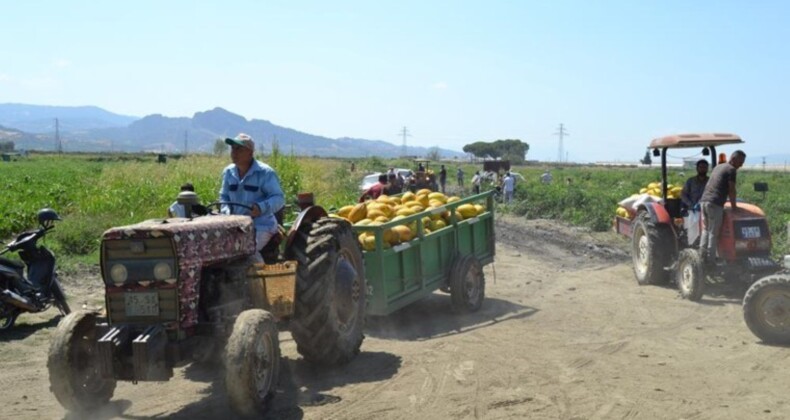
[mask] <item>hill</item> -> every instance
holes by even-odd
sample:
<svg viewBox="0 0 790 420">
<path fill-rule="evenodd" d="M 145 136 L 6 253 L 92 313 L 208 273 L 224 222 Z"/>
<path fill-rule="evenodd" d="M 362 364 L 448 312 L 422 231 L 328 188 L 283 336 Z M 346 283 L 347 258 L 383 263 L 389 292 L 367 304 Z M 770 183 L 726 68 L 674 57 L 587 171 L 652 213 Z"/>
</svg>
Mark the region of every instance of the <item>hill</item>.
<svg viewBox="0 0 790 420">
<path fill-rule="evenodd" d="M 112 127 L 123 127 L 139 118 L 112 113 L 94 106 L 53 106 L 6 103 L 0 105 L 0 125 L 35 134 L 53 133 L 55 129 L 54 119 L 58 118 L 61 132 L 89 130 Z"/>
<path fill-rule="evenodd" d="M 276 125 L 267 120 L 257 119 L 248 120 L 242 116 L 218 107 L 208 111 L 195 113 L 192 117 L 168 117 L 158 114 L 149 115 L 133 121 L 126 126 L 115 126 L 78 130 L 65 130 L 61 124 L 61 133 L 66 151 L 126 151 L 183 152 L 186 143 L 187 152 L 211 153 L 217 139 L 234 136 L 240 132 L 248 133 L 256 139 L 259 150 L 270 150 L 275 140 L 283 150 L 300 155 L 330 157 L 363 157 L 368 156 L 395 157 L 402 154 L 402 147 L 380 140 L 368 140 L 345 137 L 336 139 L 305 133 L 294 129 Z M 52 129 L 46 136 L 38 135 L 37 140 L 23 143 L 19 147 L 52 150 Z M 425 147 L 408 147 L 408 155 L 425 156 L 430 149 Z M 440 149 L 441 157 L 465 156 L 462 152 Z"/>
</svg>

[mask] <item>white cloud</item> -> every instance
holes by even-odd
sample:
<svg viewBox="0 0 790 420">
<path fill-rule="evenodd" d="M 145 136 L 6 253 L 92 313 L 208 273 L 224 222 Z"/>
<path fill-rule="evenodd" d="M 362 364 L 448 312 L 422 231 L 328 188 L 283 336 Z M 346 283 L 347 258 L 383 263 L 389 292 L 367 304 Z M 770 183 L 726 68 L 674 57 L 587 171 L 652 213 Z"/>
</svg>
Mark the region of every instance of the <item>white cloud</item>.
<svg viewBox="0 0 790 420">
<path fill-rule="evenodd" d="M 11 82 L 12 80 L 10 76 L 4 73 L 0 73 L 0 82 Z"/>
<path fill-rule="evenodd" d="M 431 86 L 435 89 L 439 90 L 443 90 L 448 88 L 448 84 L 447 83 L 443 81 L 440 81 L 435 83 Z"/>
<path fill-rule="evenodd" d="M 68 60 L 63 58 L 58 58 L 53 61 L 53 65 L 57 68 L 62 69 L 71 66 L 71 61 Z"/>
<path fill-rule="evenodd" d="M 20 85 L 26 88 L 34 90 L 42 90 L 51 89 L 57 87 L 59 83 L 56 79 L 51 77 L 45 76 L 43 77 L 36 77 L 25 79 L 20 81 Z"/>
</svg>

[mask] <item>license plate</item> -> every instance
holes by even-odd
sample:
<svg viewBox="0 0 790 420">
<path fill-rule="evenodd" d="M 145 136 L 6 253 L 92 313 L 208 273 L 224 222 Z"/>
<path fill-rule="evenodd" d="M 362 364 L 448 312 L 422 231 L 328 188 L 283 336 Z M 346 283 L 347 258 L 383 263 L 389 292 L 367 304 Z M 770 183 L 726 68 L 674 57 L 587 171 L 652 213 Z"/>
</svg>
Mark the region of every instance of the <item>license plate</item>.
<svg viewBox="0 0 790 420">
<path fill-rule="evenodd" d="M 745 239 L 749 239 L 760 238 L 761 236 L 760 226 L 752 226 L 750 227 L 742 227 L 741 230 L 742 237 Z"/>
<path fill-rule="evenodd" d="M 133 293 L 125 293 L 124 298 L 126 316 L 132 317 L 139 316 L 159 316 L 159 299 L 158 292 L 135 292 Z"/>
</svg>

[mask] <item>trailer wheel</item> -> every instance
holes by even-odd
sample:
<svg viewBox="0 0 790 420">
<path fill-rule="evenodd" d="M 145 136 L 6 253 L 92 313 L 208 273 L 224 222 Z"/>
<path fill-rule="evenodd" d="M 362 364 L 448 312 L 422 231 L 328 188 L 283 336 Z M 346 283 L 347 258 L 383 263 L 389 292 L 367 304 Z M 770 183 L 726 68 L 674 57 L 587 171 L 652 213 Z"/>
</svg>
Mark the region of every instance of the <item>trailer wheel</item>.
<svg viewBox="0 0 790 420">
<path fill-rule="evenodd" d="M 698 251 L 694 249 L 685 249 L 680 252 L 678 260 L 678 265 L 676 273 L 676 283 L 682 297 L 691 301 L 697 301 L 702 297 L 705 284 L 705 276 L 702 259 Z"/>
<path fill-rule="evenodd" d="M 243 312 L 237 317 L 231 334 L 226 346 L 225 363 L 225 385 L 231 408 L 243 417 L 252 417 L 264 413 L 273 394 L 278 380 L 280 365 L 280 354 L 278 332 L 275 319 L 269 312 L 259 309 L 252 309 Z"/>
<path fill-rule="evenodd" d="M 476 312 L 482 305 L 485 294 L 485 280 L 481 265 L 474 255 L 468 254 L 458 258 L 451 268 L 450 277 L 450 290 L 452 307 L 455 312 L 462 313 Z"/>
<path fill-rule="evenodd" d="M 335 218 L 322 218 L 312 223 L 304 225 L 297 234 L 291 250 L 298 261 L 295 315 L 289 325 L 299 353 L 307 360 L 318 364 L 335 365 L 347 363 L 358 354 L 364 337 L 363 332 L 365 317 L 367 287 L 365 282 L 364 263 L 360 246 L 347 221 Z"/>
<path fill-rule="evenodd" d="M 672 233 L 667 226 L 655 224 L 647 212 L 642 212 L 637 215 L 632 238 L 632 256 L 635 275 L 639 285 L 659 284 L 667 281 L 669 273 L 664 268 L 669 260 Z"/>
<path fill-rule="evenodd" d="M 73 312 L 62 319 L 53 335 L 48 356 L 48 367 L 50 383 L 50 388 L 56 398 L 65 409 L 75 412 L 86 412 L 97 408 L 107 403 L 113 395 L 116 385 L 116 380 L 102 377 L 98 368 L 96 317 L 94 313 L 82 311 Z"/>
<path fill-rule="evenodd" d="M 752 285 L 745 294 L 743 305 L 744 319 L 749 329 L 764 342 L 770 344 L 790 344 L 790 275 L 774 275 L 763 278 Z"/>
</svg>

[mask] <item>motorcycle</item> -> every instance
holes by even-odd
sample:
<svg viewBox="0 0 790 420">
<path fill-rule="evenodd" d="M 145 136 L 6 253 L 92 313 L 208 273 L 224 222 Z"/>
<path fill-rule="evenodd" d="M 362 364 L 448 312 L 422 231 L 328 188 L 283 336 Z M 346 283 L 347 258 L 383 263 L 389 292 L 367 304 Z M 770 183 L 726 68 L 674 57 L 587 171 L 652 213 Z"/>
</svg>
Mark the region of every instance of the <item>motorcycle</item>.
<svg viewBox="0 0 790 420">
<path fill-rule="evenodd" d="M 37 241 L 54 228 L 54 222 L 62 220 L 54 210 L 44 208 L 37 213 L 40 228 L 21 233 L 0 252 L 0 331 L 8 330 L 13 326 L 18 316 L 25 312 L 37 313 L 45 311 L 54 305 L 64 316 L 71 312 L 61 285 L 55 270 L 56 259 L 53 253 L 44 246 L 37 246 Z M 22 262 L 9 259 L 1 256 L 9 252 L 17 252 Z M 23 271 L 27 267 L 27 278 Z"/>
</svg>

